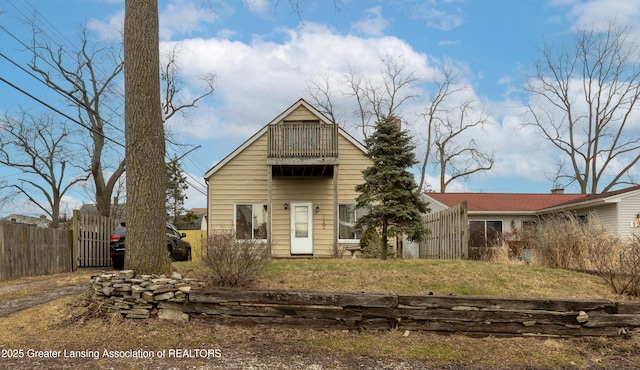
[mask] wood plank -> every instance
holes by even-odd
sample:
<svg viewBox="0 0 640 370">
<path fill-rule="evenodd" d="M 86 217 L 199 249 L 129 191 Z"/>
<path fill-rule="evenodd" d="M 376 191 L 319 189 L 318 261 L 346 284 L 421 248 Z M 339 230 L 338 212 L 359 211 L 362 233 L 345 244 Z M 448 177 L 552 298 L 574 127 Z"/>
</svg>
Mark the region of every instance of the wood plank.
<svg viewBox="0 0 640 370">
<path fill-rule="evenodd" d="M 214 304 L 189 302 L 188 304 L 177 304 L 172 305 L 160 302 L 159 308 L 168 308 L 180 310 L 186 313 L 191 313 L 213 315 L 247 316 L 266 317 L 289 317 L 319 319 L 348 320 L 361 320 L 362 316 L 360 311 L 355 309 L 343 309 L 333 306 L 324 306 L 281 305 L 257 304 Z"/>
<path fill-rule="evenodd" d="M 363 318 L 378 317 L 401 320 L 409 319 L 416 320 L 441 321 L 454 322 L 501 323 L 531 323 L 561 325 L 578 325 L 577 317 L 576 313 L 553 312 L 547 311 L 497 311 L 475 310 L 464 310 L 464 311 L 445 309 L 392 309 L 370 308 L 362 308 L 362 314 Z"/>
<path fill-rule="evenodd" d="M 239 325 L 256 326 L 261 325 L 291 327 L 299 327 L 325 329 L 348 330 L 357 330 L 361 327 L 354 322 L 344 322 L 336 320 L 324 319 L 289 318 L 258 317 L 244 316 L 205 315 L 190 315 L 190 320 L 195 321 L 201 321 L 227 325 Z"/>
<path fill-rule="evenodd" d="M 634 302 L 618 302 L 617 305 L 617 313 L 620 314 L 640 314 L 640 302 L 636 301 L 632 301 Z"/>
<path fill-rule="evenodd" d="M 640 315 L 636 314 L 589 314 L 589 320 L 583 324 L 586 327 L 594 328 L 609 327 L 640 327 Z"/>
<path fill-rule="evenodd" d="M 233 302 L 275 303 L 282 302 L 294 305 L 326 305 L 341 306 L 384 307 L 397 307 L 397 296 L 392 293 L 364 293 L 350 292 L 320 291 L 300 291 L 270 290 L 216 290 L 214 291 L 203 291 L 191 293 L 190 298 L 192 302 L 212 303 Z"/>
<path fill-rule="evenodd" d="M 613 301 L 605 300 L 567 299 L 524 297 L 501 297 L 479 296 L 428 295 L 398 294 L 398 302 L 399 306 L 452 308 L 455 307 L 474 307 L 484 309 L 507 310 L 535 310 L 558 311 L 582 311 L 605 310 L 612 312 L 616 312 L 616 305 Z"/>
<path fill-rule="evenodd" d="M 489 335 L 495 334 L 520 336 L 521 335 L 540 335 L 566 337 L 577 336 L 617 336 L 621 335 L 620 329 L 611 327 L 599 328 L 588 328 L 580 326 L 544 325 L 535 325 L 527 326 L 515 323 L 491 324 L 451 322 L 412 320 L 401 320 L 398 324 L 397 329 L 402 330 L 429 331 L 466 334 L 469 333 L 481 333 Z"/>
</svg>

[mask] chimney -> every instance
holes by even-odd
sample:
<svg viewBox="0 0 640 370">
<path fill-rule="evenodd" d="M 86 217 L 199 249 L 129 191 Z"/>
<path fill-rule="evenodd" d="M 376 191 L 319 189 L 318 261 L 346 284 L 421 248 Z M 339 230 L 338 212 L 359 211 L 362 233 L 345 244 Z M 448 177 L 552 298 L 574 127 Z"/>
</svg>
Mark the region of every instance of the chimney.
<svg viewBox="0 0 640 370">
<path fill-rule="evenodd" d="M 555 195 L 560 194 L 564 194 L 564 188 L 558 187 L 551 189 L 551 194 Z"/>
</svg>

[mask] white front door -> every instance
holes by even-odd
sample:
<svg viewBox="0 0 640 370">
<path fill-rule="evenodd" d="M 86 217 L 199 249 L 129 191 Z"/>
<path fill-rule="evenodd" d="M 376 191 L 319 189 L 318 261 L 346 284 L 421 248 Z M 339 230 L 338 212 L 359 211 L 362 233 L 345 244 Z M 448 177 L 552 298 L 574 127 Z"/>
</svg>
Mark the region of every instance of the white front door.
<svg viewBox="0 0 640 370">
<path fill-rule="evenodd" d="M 313 254 L 313 240 L 312 233 L 313 229 L 312 220 L 312 202 L 291 202 L 291 254 Z"/>
</svg>

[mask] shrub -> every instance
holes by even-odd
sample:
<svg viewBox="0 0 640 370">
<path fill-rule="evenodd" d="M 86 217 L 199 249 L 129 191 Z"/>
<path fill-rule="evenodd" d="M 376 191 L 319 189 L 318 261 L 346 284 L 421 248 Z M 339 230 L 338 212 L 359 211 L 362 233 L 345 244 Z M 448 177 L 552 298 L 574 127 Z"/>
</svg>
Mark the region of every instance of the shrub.
<svg viewBox="0 0 640 370">
<path fill-rule="evenodd" d="M 549 267 L 589 270 L 606 280 L 615 293 L 636 296 L 640 296 L 640 236 L 635 235 L 628 241 L 621 240 L 615 235 L 605 230 L 596 213 L 592 212 L 583 220 L 570 213 L 564 213 L 555 217 L 544 220 L 538 227 L 530 242 L 535 248 L 534 259 L 536 263 Z"/>
<path fill-rule="evenodd" d="M 203 240 L 202 248 L 204 252 L 203 262 L 209 269 L 209 274 L 208 279 L 213 285 L 227 287 L 246 287 L 252 284 L 270 262 L 270 246 L 266 243 L 256 240 L 236 240 L 234 233 L 230 230 L 223 230 L 221 231 L 209 231 L 209 237 Z"/>
<path fill-rule="evenodd" d="M 634 235 L 631 239 L 625 242 L 619 240 L 609 251 L 605 251 L 601 248 L 596 247 L 592 249 L 592 262 L 598 275 L 608 282 L 615 293 L 620 294 L 625 294 L 638 297 L 640 294 L 640 236 Z"/>
<path fill-rule="evenodd" d="M 593 252 L 589 246 L 599 245 L 601 249 L 607 247 L 599 243 L 604 241 L 606 233 L 601 224 L 596 213 L 589 214 L 588 221 L 583 221 L 571 213 L 562 213 L 543 220 L 537 227 L 532 244 L 535 250 L 534 261 L 538 264 L 553 268 L 590 269 L 590 254 Z"/>
<path fill-rule="evenodd" d="M 510 261 L 509 254 L 509 245 L 506 241 L 498 240 L 493 243 L 489 246 L 482 246 L 477 248 L 474 252 L 476 258 L 474 259 L 477 260 L 487 262 L 501 263 L 505 263 Z"/>
<path fill-rule="evenodd" d="M 367 258 L 380 258 L 380 252 L 382 240 L 378 232 L 375 228 L 371 227 L 367 227 L 364 232 L 360 240 L 361 253 L 362 257 Z"/>
</svg>

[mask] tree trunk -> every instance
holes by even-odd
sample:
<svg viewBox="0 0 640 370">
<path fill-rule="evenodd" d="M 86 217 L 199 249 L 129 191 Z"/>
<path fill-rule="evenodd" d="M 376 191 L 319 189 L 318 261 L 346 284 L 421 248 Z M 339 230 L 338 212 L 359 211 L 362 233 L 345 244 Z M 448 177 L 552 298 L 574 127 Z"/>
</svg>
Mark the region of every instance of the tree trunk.
<svg viewBox="0 0 640 370">
<path fill-rule="evenodd" d="M 381 260 L 385 260 L 387 259 L 388 247 L 387 248 L 388 242 L 388 224 L 386 220 L 385 219 L 382 225 L 381 239 L 381 243 L 380 250 L 381 254 L 380 256 Z"/>
<path fill-rule="evenodd" d="M 165 147 L 163 121 L 161 116 L 159 70 L 159 36 L 158 5 L 157 0 L 125 0 L 124 46 L 125 84 L 125 121 L 127 206 L 127 237 L 125 261 L 125 268 L 134 270 L 138 274 L 167 274 L 170 269 L 166 241 L 165 208 Z"/>
</svg>

